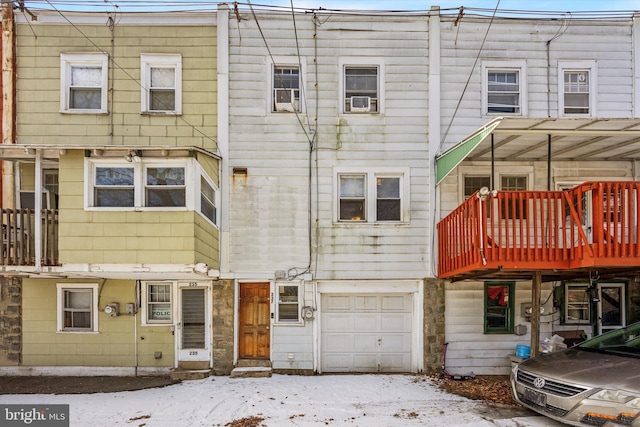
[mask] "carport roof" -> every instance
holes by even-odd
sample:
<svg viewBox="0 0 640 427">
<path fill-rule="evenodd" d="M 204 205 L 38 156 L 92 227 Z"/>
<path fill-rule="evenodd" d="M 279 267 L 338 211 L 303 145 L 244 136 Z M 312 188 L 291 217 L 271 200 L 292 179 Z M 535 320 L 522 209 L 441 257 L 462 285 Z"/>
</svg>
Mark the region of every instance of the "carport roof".
<svg viewBox="0 0 640 427">
<path fill-rule="evenodd" d="M 621 118 L 531 118 L 499 117 L 489 122 L 451 148 L 436 157 L 436 175 L 438 184 L 464 160 L 474 160 L 491 161 L 493 144 L 493 161 L 547 161 L 549 154 L 549 141 L 551 149 L 551 160 L 589 160 L 593 161 L 634 160 L 640 159 L 640 118 L 627 119 Z"/>
</svg>

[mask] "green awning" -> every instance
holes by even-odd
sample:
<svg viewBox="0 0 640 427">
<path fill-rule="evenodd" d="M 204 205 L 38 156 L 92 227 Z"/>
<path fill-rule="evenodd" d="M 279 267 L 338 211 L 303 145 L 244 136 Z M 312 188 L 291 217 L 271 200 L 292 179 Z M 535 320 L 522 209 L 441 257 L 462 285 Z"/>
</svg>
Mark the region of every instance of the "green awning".
<svg viewBox="0 0 640 427">
<path fill-rule="evenodd" d="M 501 122 L 502 118 L 498 118 L 493 120 L 483 127 L 479 129 L 474 133 L 463 140 L 447 151 L 436 157 L 436 186 L 471 153 Z"/>
</svg>

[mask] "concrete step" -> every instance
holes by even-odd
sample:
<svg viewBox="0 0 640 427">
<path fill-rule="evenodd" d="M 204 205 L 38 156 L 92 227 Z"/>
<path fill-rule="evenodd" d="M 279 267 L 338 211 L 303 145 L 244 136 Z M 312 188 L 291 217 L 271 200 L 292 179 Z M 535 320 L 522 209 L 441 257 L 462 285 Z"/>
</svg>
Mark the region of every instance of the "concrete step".
<svg viewBox="0 0 640 427">
<path fill-rule="evenodd" d="M 256 367 L 237 367 L 232 370 L 230 377 L 233 378 L 268 378 L 272 376 L 272 367 L 262 367 L 258 366 Z"/>
<path fill-rule="evenodd" d="M 171 379 L 174 381 L 193 380 L 197 380 L 206 378 L 211 376 L 211 369 L 201 369 L 197 370 L 193 369 L 188 369 L 178 368 L 176 369 L 172 369 L 170 373 Z"/>
<path fill-rule="evenodd" d="M 272 364 L 270 360 L 266 359 L 239 359 L 237 362 L 236 367 L 266 367 L 271 368 Z"/>
</svg>

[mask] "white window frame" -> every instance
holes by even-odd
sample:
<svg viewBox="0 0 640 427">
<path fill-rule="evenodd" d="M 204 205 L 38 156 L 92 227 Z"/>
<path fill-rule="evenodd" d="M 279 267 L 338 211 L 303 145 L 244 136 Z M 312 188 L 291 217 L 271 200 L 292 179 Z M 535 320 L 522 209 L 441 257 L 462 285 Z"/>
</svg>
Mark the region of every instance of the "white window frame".
<svg viewBox="0 0 640 427">
<path fill-rule="evenodd" d="M 302 113 L 306 112 L 305 86 L 304 87 L 307 66 L 305 58 L 292 57 L 282 56 L 277 56 L 275 57 L 269 57 L 267 63 L 267 71 L 265 75 L 268 76 L 269 80 L 267 85 L 268 89 L 265 99 L 269 100 L 267 107 L 267 112 L 272 114 L 295 113 Z M 276 111 L 275 104 L 274 70 L 275 67 L 286 68 L 298 68 L 299 76 L 299 96 L 297 99 L 297 108 L 295 112 L 291 111 Z"/>
<path fill-rule="evenodd" d="M 568 325 L 575 324 L 590 324 L 591 320 L 591 305 L 587 291 L 589 287 L 589 283 L 585 282 L 577 283 L 579 282 L 566 282 L 564 285 L 564 303 L 562 309 L 563 323 Z M 569 319 L 569 301 L 568 297 L 569 293 L 569 288 L 583 288 L 584 293 L 583 300 L 575 303 L 585 306 L 582 308 L 578 308 L 584 310 L 585 308 L 588 318 L 583 320 L 575 319 Z"/>
<path fill-rule="evenodd" d="M 597 61 L 564 61 L 558 63 L 558 113 L 559 117 L 596 117 L 597 113 L 596 105 L 597 99 Z M 564 72 L 578 71 L 587 71 L 589 74 L 589 114 L 569 114 L 565 113 L 565 103 Z"/>
<path fill-rule="evenodd" d="M 334 172 L 333 176 L 334 182 L 333 188 L 334 196 L 334 223 L 347 224 L 371 224 L 390 225 L 408 223 L 410 219 L 409 216 L 410 196 L 409 192 L 410 178 L 410 168 L 365 168 L 361 169 L 345 168 L 334 168 Z M 340 175 L 365 175 L 365 218 L 360 220 L 340 220 Z M 400 220 L 396 221 L 378 221 L 376 215 L 377 209 L 377 192 L 376 177 L 391 177 L 400 179 L 399 187 L 400 195 Z"/>
<path fill-rule="evenodd" d="M 141 281 L 141 326 L 162 326 L 173 325 L 176 318 L 177 283 L 176 281 Z M 149 307 L 149 302 L 148 300 L 150 295 L 149 288 L 152 285 L 166 285 L 170 286 L 170 314 L 171 318 L 168 320 L 159 320 L 147 319 L 150 312 Z"/>
<path fill-rule="evenodd" d="M 114 210 L 118 211 L 127 210 L 159 210 L 163 211 L 178 210 L 188 210 L 189 205 L 193 208 L 193 192 L 189 183 L 192 182 L 193 170 L 193 162 L 190 160 L 168 160 L 162 161 L 158 159 L 143 159 L 138 163 L 130 163 L 123 160 L 119 161 L 112 158 L 85 158 L 86 165 L 84 173 L 88 175 L 85 179 L 86 190 L 85 193 L 85 207 L 90 210 Z M 134 169 L 134 206 L 128 207 L 103 207 L 95 205 L 94 194 L 95 171 L 97 167 L 128 167 Z M 150 167 L 180 167 L 185 168 L 185 206 L 179 206 L 149 207 L 145 206 L 146 174 L 146 170 Z"/>
<path fill-rule="evenodd" d="M 200 171 L 199 175 L 201 179 L 198 179 L 196 177 L 196 186 L 195 209 L 203 218 L 217 227 L 219 223 L 220 207 L 220 197 L 221 197 L 219 188 L 215 185 L 213 181 L 200 167 L 199 170 Z M 215 217 L 213 221 L 208 217 L 202 213 L 202 208 L 201 199 L 202 193 L 201 178 L 204 179 L 212 188 L 214 192 L 214 200 L 212 201 L 215 209 Z"/>
<path fill-rule="evenodd" d="M 527 181 L 527 191 L 532 189 L 532 186 L 534 182 L 534 170 L 533 166 L 502 166 L 500 172 L 496 173 L 495 180 L 493 183 L 494 188 L 490 188 L 500 191 L 501 189 L 502 177 L 526 177 Z M 458 200 L 460 204 L 465 201 L 464 192 L 464 179 L 466 176 L 475 177 L 480 177 L 482 176 L 491 177 L 491 170 L 489 166 L 487 167 L 476 165 L 474 166 L 462 166 L 458 167 Z"/>
<path fill-rule="evenodd" d="M 178 54 L 141 54 L 140 58 L 141 62 L 141 114 L 178 115 L 182 115 L 182 57 Z M 151 110 L 151 68 L 173 68 L 175 72 L 175 80 L 174 85 L 175 97 L 174 101 L 175 105 L 175 110 Z"/>
<path fill-rule="evenodd" d="M 57 293 L 57 300 L 56 304 L 57 308 L 57 333 L 81 333 L 85 334 L 90 333 L 98 333 L 99 329 L 98 324 L 98 305 L 99 299 L 98 288 L 99 288 L 97 283 L 56 283 Z M 86 289 L 90 291 L 92 296 L 91 311 L 91 318 L 92 325 L 91 329 L 66 329 L 64 325 L 64 294 L 66 290 L 80 290 L 82 289 Z"/>
<path fill-rule="evenodd" d="M 288 325 L 301 324 L 303 321 L 301 314 L 303 292 L 304 288 L 302 284 L 298 282 L 275 282 L 274 285 L 275 289 L 274 293 L 276 297 L 274 302 L 275 308 L 275 323 L 279 324 Z M 297 302 L 295 303 L 297 306 L 297 318 L 294 320 L 280 320 L 280 286 L 289 286 L 298 288 Z M 293 303 L 287 303 L 292 305 Z"/>
<path fill-rule="evenodd" d="M 482 111 L 484 116 L 526 116 L 528 113 L 527 78 L 526 61 L 484 61 L 482 64 Z M 518 72 L 519 80 L 519 106 L 520 112 L 515 113 L 493 112 L 488 111 L 489 105 L 488 100 L 489 94 L 488 73 L 492 71 Z"/>
<path fill-rule="evenodd" d="M 107 107 L 108 103 L 108 56 L 104 53 L 64 53 L 60 55 L 60 112 L 74 114 L 104 114 L 108 113 Z M 101 84 L 101 107 L 98 109 L 82 109 L 70 108 L 70 90 L 72 71 L 73 66 L 97 66 L 101 67 L 101 75 L 102 79 Z"/>
<path fill-rule="evenodd" d="M 339 71 L 338 87 L 341 105 L 339 110 L 341 114 L 352 115 L 375 115 L 384 114 L 385 74 L 385 67 L 384 58 L 374 57 L 342 57 L 338 59 Z M 347 100 L 346 91 L 346 69 L 349 68 L 370 68 L 376 67 L 378 71 L 377 80 L 377 111 L 361 112 L 357 112 L 347 111 L 346 104 Z"/>
</svg>

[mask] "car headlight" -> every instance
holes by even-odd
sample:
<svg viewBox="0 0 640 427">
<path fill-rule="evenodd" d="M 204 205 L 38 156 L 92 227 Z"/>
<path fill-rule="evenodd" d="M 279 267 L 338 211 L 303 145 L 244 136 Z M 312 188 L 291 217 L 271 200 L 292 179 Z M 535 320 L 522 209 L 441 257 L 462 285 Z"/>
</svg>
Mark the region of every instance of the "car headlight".
<svg viewBox="0 0 640 427">
<path fill-rule="evenodd" d="M 634 399 L 626 403 L 626 407 L 627 406 L 636 410 L 640 410 L 640 398 L 634 398 Z"/>
<path fill-rule="evenodd" d="M 628 402 L 633 400 L 635 396 L 618 390 L 612 390 L 604 389 L 595 394 L 589 397 L 592 399 L 611 402 L 624 403 Z M 639 400 L 638 398 L 634 400 Z"/>
</svg>

